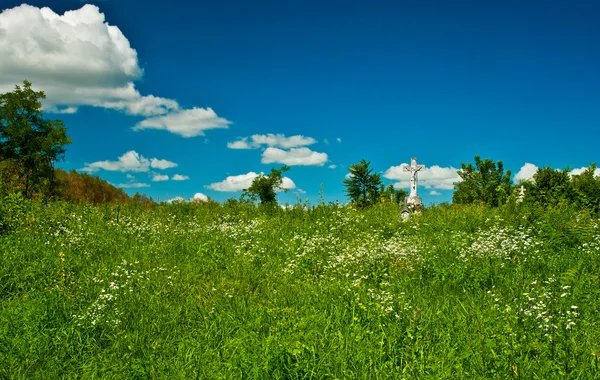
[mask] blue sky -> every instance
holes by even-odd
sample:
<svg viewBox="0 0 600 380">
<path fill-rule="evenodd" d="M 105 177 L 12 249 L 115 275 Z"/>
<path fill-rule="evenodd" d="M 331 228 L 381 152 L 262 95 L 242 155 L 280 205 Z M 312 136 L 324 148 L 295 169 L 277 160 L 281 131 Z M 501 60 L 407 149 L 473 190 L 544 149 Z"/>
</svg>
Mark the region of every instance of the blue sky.
<svg viewBox="0 0 600 380">
<path fill-rule="evenodd" d="M 86 2 L 68 0 L 21 2 L 3 1 L 0 8 L 0 92 L 7 92 L 26 78 L 48 95 L 44 106 L 49 117 L 63 119 L 73 141 L 60 168 L 85 170 L 126 189 L 129 194 L 139 191 L 162 201 L 179 196 L 189 199 L 198 192 L 219 201 L 238 196 L 256 174 L 289 163 L 288 193 L 279 195 L 280 202 L 295 202 L 297 196 L 316 204 L 322 184 L 324 200 L 347 202 L 342 181 L 349 165 L 365 158 L 386 182 L 408 189 L 408 178 L 400 167 L 414 157 L 428 168 L 421 174 L 419 192 L 425 203 L 450 201 L 460 162 L 472 162 L 475 154 L 500 161 L 519 178 L 527 178 L 539 166 L 582 168 L 599 161 L 596 147 L 600 134 L 600 3 L 591 1 L 472 1 L 372 2 L 332 1 L 292 1 L 138 2 L 123 0 Z"/>
</svg>

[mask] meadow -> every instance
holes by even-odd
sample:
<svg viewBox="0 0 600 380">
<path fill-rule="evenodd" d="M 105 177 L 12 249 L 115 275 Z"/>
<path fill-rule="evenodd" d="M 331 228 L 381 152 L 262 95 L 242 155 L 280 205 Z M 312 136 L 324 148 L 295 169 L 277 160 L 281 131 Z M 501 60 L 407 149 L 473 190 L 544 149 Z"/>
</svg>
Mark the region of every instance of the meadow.
<svg viewBox="0 0 600 380">
<path fill-rule="evenodd" d="M 283 209 L 243 205 L 197 204 L 97 206 L 29 201 L 10 195 L 0 204 L 0 378 L 205 379 L 585 379 L 600 378 L 598 363 L 600 352 L 600 221 L 598 216 L 566 206 L 545 210 L 532 205 L 509 204 L 495 209 L 476 206 L 431 206 L 407 221 L 400 220 L 398 207 L 390 204 L 359 211 L 333 204 Z"/>
</svg>

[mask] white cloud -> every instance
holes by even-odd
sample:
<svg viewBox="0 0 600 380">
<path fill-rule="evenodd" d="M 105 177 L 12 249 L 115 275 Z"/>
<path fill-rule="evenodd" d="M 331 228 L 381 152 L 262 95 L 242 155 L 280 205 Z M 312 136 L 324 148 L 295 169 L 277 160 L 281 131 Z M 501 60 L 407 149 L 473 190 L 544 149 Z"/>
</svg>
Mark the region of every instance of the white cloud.
<svg viewBox="0 0 600 380">
<path fill-rule="evenodd" d="M 311 137 L 306 137 L 302 135 L 297 135 L 286 137 L 282 134 L 272 134 L 270 133 L 266 135 L 261 135 L 257 134 L 253 135 L 249 138 L 245 137 L 233 142 L 230 142 L 226 145 L 231 149 L 255 149 L 263 146 L 274 147 L 278 147 L 286 149 L 310 145 L 316 143 L 315 139 Z"/>
<path fill-rule="evenodd" d="M 205 187 L 216 191 L 227 192 L 231 192 L 240 191 L 249 188 L 253 180 L 258 174 L 254 172 L 248 172 L 250 173 L 233 176 L 229 176 L 224 180 L 220 182 L 210 184 Z"/>
<path fill-rule="evenodd" d="M 166 175 L 155 174 L 152 179 L 152 181 L 156 182 L 161 181 L 168 181 L 169 177 L 170 176 Z"/>
<path fill-rule="evenodd" d="M 204 136 L 204 130 L 221 128 L 226 130 L 231 122 L 218 116 L 211 108 L 194 108 L 187 110 L 177 110 L 165 115 L 151 117 L 141 121 L 132 128 L 136 130 L 152 129 L 167 130 L 172 133 L 185 137 Z"/>
<path fill-rule="evenodd" d="M 327 167 L 331 169 L 336 169 L 337 167 L 337 165 L 332 164 Z"/>
<path fill-rule="evenodd" d="M 187 176 L 176 174 L 173 177 L 172 175 L 172 180 L 176 181 L 180 181 L 189 180 L 189 177 Z"/>
<path fill-rule="evenodd" d="M 579 175 L 581 174 L 589 168 L 586 167 L 580 167 L 582 168 L 577 168 L 573 169 L 570 173 L 571 176 L 575 175 Z M 594 171 L 594 176 L 596 177 L 600 177 L 600 168 L 596 168 Z"/>
<path fill-rule="evenodd" d="M 208 197 L 205 194 L 201 193 L 196 193 L 190 200 L 190 202 L 206 202 L 208 201 Z"/>
<path fill-rule="evenodd" d="M 101 169 L 109 171 L 134 172 L 149 172 L 150 167 L 160 169 L 176 166 L 178 165 L 174 163 L 166 160 L 159 160 L 155 158 L 150 160 L 139 154 L 135 151 L 131 150 L 119 157 L 117 161 L 99 161 L 91 163 L 85 163 L 85 167 L 79 170 L 90 172 L 95 172 Z"/>
<path fill-rule="evenodd" d="M 292 189 L 296 188 L 296 186 L 294 182 L 288 177 L 283 177 L 282 180 L 282 185 L 283 189 Z"/>
<path fill-rule="evenodd" d="M 336 138 L 336 140 L 338 143 L 342 143 L 340 142 L 342 141 L 340 137 Z"/>
<path fill-rule="evenodd" d="M 347 179 L 353 178 L 354 176 L 353 174 L 349 172 L 349 173 L 346 174 L 345 177 Z"/>
<path fill-rule="evenodd" d="M 204 187 L 217 191 L 224 192 L 232 192 L 241 191 L 250 187 L 253 180 L 259 175 L 253 171 L 248 173 L 235 176 L 229 176 L 224 180 L 220 182 L 213 183 Z M 296 187 L 294 183 L 291 179 L 287 177 L 282 177 L 282 185 L 284 189 L 292 189 Z"/>
<path fill-rule="evenodd" d="M 306 194 L 306 191 L 302 189 L 298 188 L 296 191 L 297 194 L 301 194 L 302 195 Z"/>
<path fill-rule="evenodd" d="M 518 173 L 514 176 L 513 181 L 516 183 L 526 180 L 531 180 L 533 179 L 533 175 L 537 172 L 538 168 L 536 165 L 529 163 L 525 163 L 521 168 Z"/>
<path fill-rule="evenodd" d="M 130 179 L 135 180 L 135 176 L 134 176 L 131 174 L 126 174 L 126 178 Z"/>
<path fill-rule="evenodd" d="M 329 142 L 327 138 L 326 138 L 322 141 L 327 145 L 329 145 Z"/>
<path fill-rule="evenodd" d="M 441 193 L 435 190 L 433 190 L 428 193 L 433 196 L 437 196 L 441 195 Z"/>
<path fill-rule="evenodd" d="M 272 163 L 282 163 L 289 166 L 300 165 L 308 166 L 311 165 L 323 166 L 328 159 L 328 157 L 326 153 L 315 152 L 306 147 L 298 148 L 292 148 L 288 151 L 272 147 L 268 147 L 263 153 L 261 162 L 265 164 Z"/>
<path fill-rule="evenodd" d="M 231 149 L 252 149 L 252 146 L 247 142 L 248 138 L 246 137 L 242 139 L 237 141 L 227 143 L 227 147 Z"/>
<path fill-rule="evenodd" d="M 453 167 L 441 167 L 437 165 L 434 165 L 418 172 L 418 186 L 427 189 L 433 189 L 450 190 L 454 188 L 454 183 L 462 180 L 457 173 L 457 169 Z M 405 172 L 403 169 L 404 166 L 409 166 L 409 164 L 402 164 L 397 166 L 393 166 L 386 170 L 382 177 L 398 181 L 394 186 L 396 188 L 410 188 L 410 172 Z"/>
<path fill-rule="evenodd" d="M 155 158 L 152 158 L 150 162 L 150 166 L 153 168 L 158 169 L 166 169 L 175 167 L 179 166 L 176 163 L 163 159 L 160 160 Z"/>
<path fill-rule="evenodd" d="M 118 27 L 108 24 L 97 6 L 86 4 L 79 9 L 68 11 L 61 15 L 57 14 L 48 7 L 40 8 L 25 4 L 0 12 L 0 93 L 11 91 L 25 79 L 32 82 L 34 89 L 44 91 L 46 95 L 43 105 L 46 112 L 75 113 L 80 106 L 102 107 L 149 118 L 137 124 L 137 129 L 155 128 L 168 130 L 187 137 L 197 135 L 208 129 L 225 127 L 230 122 L 216 116 L 211 109 L 194 108 L 189 110 L 181 109 L 177 101 L 152 95 L 142 96 L 135 87 L 134 82 L 141 79 L 144 73 L 139 65 L 137 53 Z M 162 114 L 164 119 L 155 119 Z"/>
<path fill-rule="evenodd" d="M 131 183 L 123 183 L 118 185 L 118 187 L 123 188 L 141 188 L 150 187 L 150 185 L 145 183 L 133 182 Z"/>
</svg>

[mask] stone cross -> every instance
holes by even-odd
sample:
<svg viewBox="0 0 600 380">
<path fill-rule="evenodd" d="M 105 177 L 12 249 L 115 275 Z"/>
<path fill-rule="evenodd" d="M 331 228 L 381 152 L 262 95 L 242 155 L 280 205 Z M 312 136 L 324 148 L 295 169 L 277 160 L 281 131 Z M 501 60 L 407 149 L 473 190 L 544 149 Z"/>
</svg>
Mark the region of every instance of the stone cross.
<svg viewBox="0 0 600 380">
<path fill-rule="evenodd" d="M 417 193 L 417 183 L 418 181 L 417 176 L 417 172 L 425 169 L 425 165 L 417 165 L 417 161 L 416 158 L 411 158 L 411 166 L 404 165 L 403 170 L 407 172 L 411 172 L 411 181 L 410 179 L 411 185 L 410 194 L 408 198 L 407 203 L 413 205 L 413 206 L 417 205 L 421 206 L 421 200 Z"/>
</svg>

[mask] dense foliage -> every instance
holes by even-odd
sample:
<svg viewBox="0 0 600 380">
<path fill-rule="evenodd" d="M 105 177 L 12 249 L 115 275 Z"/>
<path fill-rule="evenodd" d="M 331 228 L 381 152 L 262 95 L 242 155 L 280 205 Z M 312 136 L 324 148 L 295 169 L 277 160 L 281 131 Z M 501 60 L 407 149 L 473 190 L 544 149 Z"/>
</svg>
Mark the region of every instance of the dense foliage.
<svg viewBox="0 0 600 380">
<path fill-rule="evenodd" d="M 502 161 L 495 162 L 487 158 L 483 160 L 477 154 L 475 157 L 475 165 L 462 163 L 461 168 L 457 173 L 463 181 L 455 183 L 455 190 L 453 194 L 453 203 L 460 204 L 467 204 L 480 203 L 494 207 L 501 205 L 506 201 L 510 193 L 512 183 L 510 170 L 505 172 Z"/>
<path fill-rule="evenodd" d="M 398 220 L 399 206 L 383 205 L 360 210 L 337 205 L 269 210 L 242 203 L 220 205 L 216 203 L 153 205 L 145 209 L 137 204 L 89 206 L 59 202 L 46 204 L 10 194 L 0 200 L 0 378 L 245 378 L 284 379 L 304 378 L 395 379 L 518 378 L 567 379 L 599 377 L 600 331 L 600 219 L 587 211 L 563 204 L 545 209 L 537 205 L 511 201 L 497 208 L 458 204 L 428 208 L 405 222 Z"/>
<path fill-rule="evenodd" d="M 34 192 L 52 193 L 55 187 L 54 176 L 54 162 L 63 159 L 66 145 L 70 144 L 71 140 L 66 134 L 66 129 L 61 120 L 50 120 L 44 118 L 41 101 L 45 96 L 43 91 L 36 92 L 31 87 L 31 83 L 25 81 L 22 88 L 17 85 L 14 91 L 0 95 L 0 162 L 6 161 L 16 163 L 10 167 L 18 169 L 18 180 L 24 182 L 24 197 L 31 197 Z"/>
<path fill-rule="evenodd" d="M 244 190 L 244 195 L 250 200 L 254 201 L 259 198 L 261 205 L 276 204 L 276 193 L 279 191 L 288 191 L 283 186 L 283 182 L 282 173 L 290 170 L 289 166 L 284 166 L 280 169 L 272 168 L 270 173 L 267 177 L 262 173 L 253 179 L 250 187 Z"/>
<path fill-rule="evenodd" d="M 346 187 L 346 192 L 352 203 L 359 207 L 366 207 L 377 203 L 380 197 L 382 183 L 380 174 L 374 173 L 372 168 L 370 168 L 370 162 L 363 159 L 358 163 L 348 166 L 349 174 L 347 178 L 343 179 L 344 186 Z"/>
<path fill-rule="evenodd" d="M 395 189 L 393 184 L 389 184 L 386 188 L 379 173 L 374 173 L 372 168 L 370 168 L 370 162 L 363 159 L 358 163 L 349 166 L 349 172 L 346 178 L 343 179 L 343 183 L 346 188 L 345 191 L 349 198 L 352 205 L 363 208 L 383 203 L 386 204 L 402 204 L 408 193 L 402 189 Z"/>
<path fill-rule="evenodd" d="M 600 212 L 600 178 L 597 174 L 596 165 L 593 163 L 582 172 L 575 174 L 568 168 L 558 170 L 550 167 L 538 168 L 532 179 L 523 181 L 514 187 L 510 178 L 510 170 L 504 172 L 502 161 L 494 162 L 488 159 L 482 160 L 476 154 L 475 159 L 475 165 L 462 163 L 461 168 L 457 173 L 463 180 L 454 184 L 455 189 L 452 200 L 456 204 L 480 204 L 495 207 L 516 201 L 522 185 L 526 192 L 522 199 L 525 203 L 539 205 L 546 209 L 568 204 L 595 213 Z"/>
</svg>

